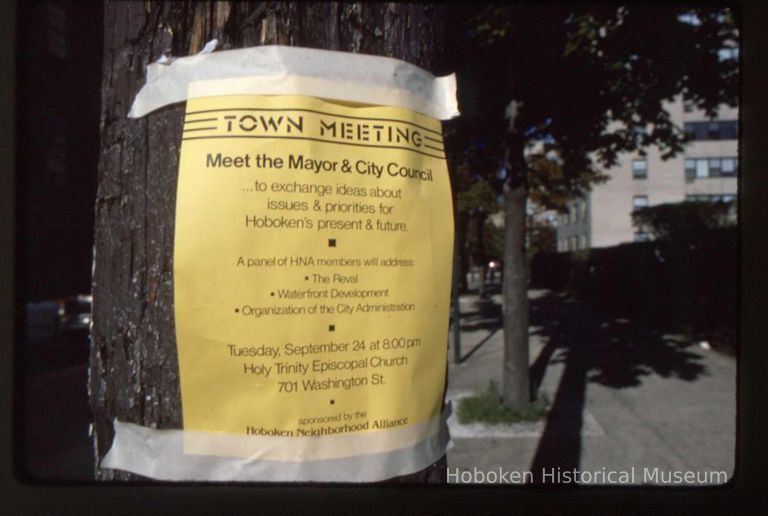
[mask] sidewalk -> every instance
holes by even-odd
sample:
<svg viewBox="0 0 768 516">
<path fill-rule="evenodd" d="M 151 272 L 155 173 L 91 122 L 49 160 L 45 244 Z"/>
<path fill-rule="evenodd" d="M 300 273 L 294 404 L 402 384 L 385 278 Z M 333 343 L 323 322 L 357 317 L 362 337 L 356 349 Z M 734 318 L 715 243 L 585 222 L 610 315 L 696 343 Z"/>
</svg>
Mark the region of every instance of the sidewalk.
<svg viewBox="0 0 768 516">
<path fill-rule="evenodd" d="M 448 397 L 454 401 L 454 414 L 449 421 L 455 446 L 448 452 L 449 472 L 486 471 L 532 472 L 538 480 L 542 471 L 635 472 L 633 483 L 665 483 L 664 479 L 653 472 L 725 472 L 729 479 L 735 468 L 736 364 L 734 359 L 683 341 L 678 337 L 625 320 L 602 320 L 586 307 L 541 289 L 529 291 L 531 306 L 530 351 L 531 375 L 553 404 L 547 421 L 505 426 L 459 425 L 455 416 L 458 397 L 484 389 L 492 378 L 501 386 L 503 355 L 503 333 L 500 327 L 500 295 L 484 301 L 474 296 L 461 297 L 462 363 L 449 365 Z M 721 483 L 723 476 L 710 476 L 706 483 Z M 601 483 L 599 473 L 591 483 Z"/>
</svg>

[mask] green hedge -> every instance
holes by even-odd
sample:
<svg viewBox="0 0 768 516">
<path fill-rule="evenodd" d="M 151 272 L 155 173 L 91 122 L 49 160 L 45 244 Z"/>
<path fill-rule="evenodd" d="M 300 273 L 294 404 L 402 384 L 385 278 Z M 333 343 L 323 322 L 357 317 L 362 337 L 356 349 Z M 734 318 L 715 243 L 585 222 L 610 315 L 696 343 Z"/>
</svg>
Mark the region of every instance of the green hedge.
<svg viewBox="0 0 768 516">
<path fill-rule="evenodd" d="M 739 251 L 737 227 L 729 227 L 709 230 L 687 240 L 639 242 L 604 248 L 568 253 L 538 253 L 531 262 L 531 287 L 565 291 L 597 308 L 604 317 L 622 317 L 638 321 L 647 321 L 671 330 L 684 329 L 699 334 L 719 331 L 731 346 L 735 344 L 738 316 Z"/>
</svg>

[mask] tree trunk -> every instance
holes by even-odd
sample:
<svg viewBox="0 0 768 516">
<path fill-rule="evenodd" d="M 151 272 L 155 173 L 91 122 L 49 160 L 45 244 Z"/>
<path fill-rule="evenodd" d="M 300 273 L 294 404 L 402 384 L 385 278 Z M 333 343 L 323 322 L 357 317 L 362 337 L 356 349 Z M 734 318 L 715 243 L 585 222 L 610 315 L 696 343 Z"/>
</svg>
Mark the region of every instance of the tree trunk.
<svg viewBox="0 0 768 516">
<path fill-rule="evenodd" d="M 182 56 L 197 53 L 209 39 L 217 38 L 224 49 L 269 44 L 291 45 L 392 56 L 443 75 L 444 26 L 442 8 L 420 4 L 219 2 L 111 2 L 105 5 L 104 67 L 102 89 L 101 149 L 96 207 L 92 344 L 90 364 L 89 395 L 94 418 L 95 458 L 100 461 L 112 444 L 114 418 L 153 428 L 182 428 L 182 420 L 173 310 L 173 266 L 174 219 L 179 152 L 184 106 L 175 104 L 139 119 L 126 119 L 133 98 L 145 81 L 145 67 L 163 54 Z M 445 482 L 445 457 L 421 472 L 392 480 L 408 482 Z M 141 477 L 125 472 L 99 469 L 97 461 L 97 479 L 137 480 Z"/>
<path fill-rule="evenodd" d="M 459 251 L 459 293 L 467 292 L 469 288 L 467 276 L 470 270 L 470 253 L 466 246 L 467 236 L 469 233 L 469 219 L 468 215 L 458 215 L 456 218 L 454 239 L 457 239 L 457 244 Z M 453 186 L 455 192 L 455 186 Z"/>
<path fill-rule="evenodd" d="M 478 296 L 484 299 L 487 295 L 486 289 L 487 257 L 485 251 L 484 228 L 487 217 L 484 212 L 477 212 L 470 217 L 472 227 L 471 231 L 473 235 L 469 238 L 471 247 L 473 268 L 476 268 L 479 272 Z"/>
<path fill-rule="evenodd" d="M 527 406 L 531 400 L 529 373 L 529 346 L 528 333 L 529 317 L 528 313 L 526 251 L 525 247 L 527 186 L 525 181 L 526 173 L 526 165 L 523 153 L 524 145 L 523 139 L 513 135 L 507 142 L 507 166 L 510 176 L 504 191 L 505 226 L 504 233 L 503 315 L 504 323 L 504 356 L 502 393 L 505 405 L 518 410 Z"/>
</svg>

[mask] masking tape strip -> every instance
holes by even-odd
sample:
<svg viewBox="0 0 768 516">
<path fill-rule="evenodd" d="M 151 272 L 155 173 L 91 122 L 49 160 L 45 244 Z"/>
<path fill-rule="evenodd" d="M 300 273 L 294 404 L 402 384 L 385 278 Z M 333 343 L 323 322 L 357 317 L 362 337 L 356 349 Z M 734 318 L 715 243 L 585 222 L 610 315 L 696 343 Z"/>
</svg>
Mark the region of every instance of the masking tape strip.
<svg viewBox="0 0 768 516">
<path fill-rule="evenodd" d="M 288 437 L 276 436 L 258 436 L 237 434 L 185 431 L 185 449 L 188 453 L 237 457 L 264 460 L 297 461 L 332 459 L 352 456 L 386 452 L 414 445 L 439 431 L 441 420 L 438 415 L 425 422 L 379 431 L 350 433 L 337 435 Z"/>
<path fill-rule="evenodd" d="M 248 88 L 237 93 L 272 95 L 302 95 L 368 104 L 404 107 L 444 121 L 458 115 L 455 74 L 437 78 L 421 68 L 398 59 L 353 53 L 283 46 L 261 46 L 250 48 L 199 54 L 171 60 L 163 59 L 147 66 L 147 82 L 136 96 L 128 116 L 135 119 L 169 104 L 185 101 L 190 96 L 207 96 L 221 94 L 226 85 L 217 86 L 211 83 L 187 91 L 192 81 L 216 81 L 248 77 Z"/>
<path fill-rule="evenodd" d="M 257 455 L 245 458 L 184 453 L 185 440 L 189 433 L 182 430 L 157 430 L 114 420 L 115 437 L 111 448 L 101 463 L 102 468 L 119 469 L 155 479 L 174 481 L 247 481 L 300 482 L 374 482 L 419 471 L 439 460 L 453 446 L 446 422 L 451 413 L 451 404 L 427 426 L 435 432 L 405 447 L 382 452 L 337 458 L 299 461 L 266 460 Z M 371 443 L 390 431 L 355 435 L 310 437 L 316 443 L 330 439 L 351 439 L 370 436 Z M 221 434 L 207 434 L 209 450 L 215 450 L 218 442 L 224 442 L 222 448 L 226 450 L 228 437 Z M 264 439 L 289 439 L 297 442 L 297 438 L 285 438 L 254 436 L 240 437 L 262 443 Z"/>
</svg>

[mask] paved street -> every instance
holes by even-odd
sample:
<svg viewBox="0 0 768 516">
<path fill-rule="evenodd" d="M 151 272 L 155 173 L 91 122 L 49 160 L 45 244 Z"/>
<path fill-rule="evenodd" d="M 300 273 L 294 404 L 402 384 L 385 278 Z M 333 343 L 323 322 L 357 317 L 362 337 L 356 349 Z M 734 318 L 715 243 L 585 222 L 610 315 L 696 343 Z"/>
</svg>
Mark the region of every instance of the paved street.
<svg viewBox="0 0 768 516">
<path fill-rule="evenodd" d="M 600 473 L 617 472 L 612 478 L 620 483 L 619 472 L 634 473 L 633 483 L 667 483 L 668 472 L 725 472 L 729 478 L 735 468 L 736 364 L 734 359 L 683 341 L 680 337 L 624 320 L 603 320 L 585 307 L 544 290 L 529 291 L 531 303 L 531 349 L 532 379 L 553 403 L 548 420 L 540 423 L 492 427 L 460 425 L 452 418 L 455 447 L 448 454 L 449 472 L 480 470 L 530 471 L 535 482 L 540 481 L 542 472 L 567 471 L 598 472 L 587 482 L 600 483 Z M 483 301 L 474 296 L 462 297 L 462 363 L 449 366 L 449 396 L 454 400 L 469 392 L 483 389 L 492 378 L 500 385 L 503 355 L 500 296 Z M 707 483 L 721 483 L 722 475 L 707 475 Z"/>
<path fill-rule="evenodd" d="M 16 412 L 23 422 L 20 426 L 24 439 L 21 457 L 26 470 L 31 478 L 37 480 L 93 480 L 92 446 L 88 434 L 90 418 L 86 389 L 87 373 L 85 363 L 51 371 L 41 372 L 26 379 L 23 383 L 22 412 Z"/>
</svg>

